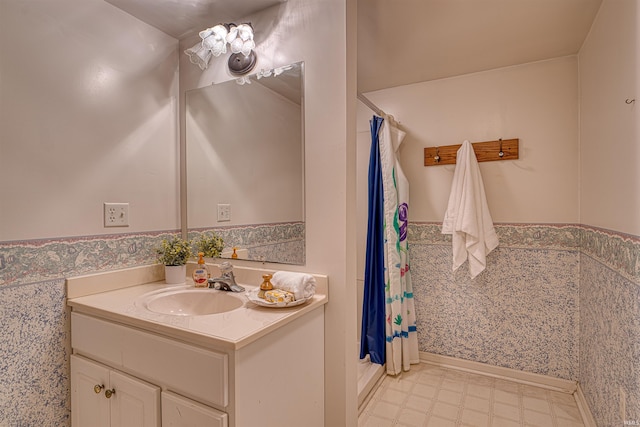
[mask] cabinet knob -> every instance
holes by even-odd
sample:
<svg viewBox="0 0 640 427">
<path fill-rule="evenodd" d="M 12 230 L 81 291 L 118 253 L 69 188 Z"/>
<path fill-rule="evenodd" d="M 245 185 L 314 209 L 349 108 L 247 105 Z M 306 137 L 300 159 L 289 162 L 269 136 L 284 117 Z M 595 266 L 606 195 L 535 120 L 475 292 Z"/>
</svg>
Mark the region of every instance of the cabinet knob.
<svg viewBox="0 0 640 427">
<path fill-rule="evenodd" d="M 106 390 L 105 393 L 105 397 L 108 399 L 112 397 L 115 393 L 115 389 L 110 389 L 112 390 Z"/>
<path fill-rule="evenodd" d="M 102 390 L 104 387 L 104 385 L 98 385 L 98 384 L 94 386 L 94 392 L 97 394 L 99 394 Z"/>
</svg>

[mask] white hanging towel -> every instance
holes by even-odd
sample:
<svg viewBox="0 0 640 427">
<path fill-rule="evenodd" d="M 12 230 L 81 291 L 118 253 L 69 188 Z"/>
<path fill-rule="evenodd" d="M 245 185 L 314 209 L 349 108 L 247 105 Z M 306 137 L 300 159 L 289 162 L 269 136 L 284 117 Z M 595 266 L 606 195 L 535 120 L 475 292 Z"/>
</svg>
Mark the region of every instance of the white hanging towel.
<svg viewBox="0 0 640 427">
<path fill-rule="evenodd" d="M 498 239 L 487 204 L 483 183 L 475 153 L 470 142 L 465 140 L 457 153 L 456 165 L 447 209 L 442 228 L 442 234 L 452 234 L 453 258 L 453 272 L 468 259 L 471 278 L 475 277 L 486 268 L 486 256 L 499 245 Z"/>
</svg>

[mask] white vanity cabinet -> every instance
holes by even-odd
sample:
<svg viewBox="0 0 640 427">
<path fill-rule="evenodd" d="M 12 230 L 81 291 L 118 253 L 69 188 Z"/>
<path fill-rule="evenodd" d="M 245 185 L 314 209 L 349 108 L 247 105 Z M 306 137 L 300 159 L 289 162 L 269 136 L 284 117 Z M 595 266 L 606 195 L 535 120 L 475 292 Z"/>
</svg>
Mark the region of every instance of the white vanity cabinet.
<svg viewBox="0 0 640 427">
<path fill-rule="evenodd" d="M 117 427 L 135 426 L 146 427 L 160 427 L 160 388 L 152 385 L 76 355 L 71 355 L 71 390 L 72 426 Z"/>
<path fill-rule="evenodd" d="M 192 344 L 182 332 L 137 322 L 132 325 L 82 311 L 82 306 L 75 304 L 71 314 L 72 368 L 72 427 L 96 426 L 229 427 L 277 427 L 290 426 L 323 427 L 324 420 L 324 309 L 321 305 L 271 331 L 261 333 L 240 345 L 229 343 L 222 345 L 217 340 L 196 339 Z M 259 309 L 255 316 L 281 315 L 270 309 Z M 107 390 L 116 392 L 109 400 L 104 396 Z M 100 386 L 100 393 L 94 393 L 94 386 Z M 127 422 L 118 424 L 123 418 Z"/>
<path fill-rule="evenodd" d="M 153 426 L 172 427 L 324 427 L 324 393 L 325 305 L 328 301 L 328 277 L 316 274 L 316 293 L 310 300 L 298 305 L 282 308 L 263 307 L 242 296 L 243 306 L 215 314 L 180 316 L 150 310 L 146 302 L 162 293 L 172 295 L 178 290 L 193 291 L 191 286 L 178 287 L 164 283 L 162 266 L 152 265 L 67 279 L 67 303 L 71 310 L 71 341 L 72 427 L 116 426 L 137 427 Z M 235 266 L 236 279 L 250 292 L 268 270 Z"/>
</svg>

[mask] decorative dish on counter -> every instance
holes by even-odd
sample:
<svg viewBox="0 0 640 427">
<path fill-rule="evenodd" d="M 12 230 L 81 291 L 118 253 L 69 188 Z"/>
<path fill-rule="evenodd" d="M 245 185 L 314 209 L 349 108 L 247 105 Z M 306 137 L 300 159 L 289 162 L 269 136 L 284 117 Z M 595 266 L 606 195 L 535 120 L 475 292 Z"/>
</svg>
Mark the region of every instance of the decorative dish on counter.
<svg viewBox="0 0 640 427">
<path fill-rule="evenodd" d="M 288 302 L 270 302 L 258 296 L 260 289 L 253 289 L 245 293 L 246 298 L 251 302 L 257 305 L 265 307 L 275 308 L 279 308 L 292 307 L 304 304 L 304 303 L 313 298 L 313 296 L 292 301 Z"/>
</svg>

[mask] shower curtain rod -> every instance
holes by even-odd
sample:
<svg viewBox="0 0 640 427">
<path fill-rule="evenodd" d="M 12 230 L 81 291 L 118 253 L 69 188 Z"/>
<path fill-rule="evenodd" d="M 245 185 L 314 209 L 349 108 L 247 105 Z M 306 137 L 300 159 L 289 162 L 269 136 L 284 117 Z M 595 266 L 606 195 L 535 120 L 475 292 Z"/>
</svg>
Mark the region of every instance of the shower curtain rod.
<svg viewBox="0 0 640 427">
<path fill-rule="evenodd" d="M 400 123 L 391 115 L 386 113 L 378 107 L 363 94 L 359 92 L 357 94 L 357 98 L 362 102 L 369 108 L 377 115 L 383 118 L 388 118 L 391 123 L 392 124 L 397 127 L 400 127 Z"/>
</svg>

